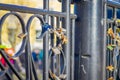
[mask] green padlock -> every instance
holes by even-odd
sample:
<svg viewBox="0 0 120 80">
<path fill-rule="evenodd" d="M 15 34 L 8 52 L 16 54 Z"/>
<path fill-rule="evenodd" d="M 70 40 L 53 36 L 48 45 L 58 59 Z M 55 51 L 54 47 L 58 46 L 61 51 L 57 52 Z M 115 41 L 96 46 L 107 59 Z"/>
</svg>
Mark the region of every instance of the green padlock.
<svg viewBox="0 0 120 80">
<path fill-rule="evenodd" d="M 1 43 L 0 48 L 0 49 L 11 48 L 11 46 L 9 45 L 2 45 Z"/>
<path fill-rule="evenodd" d="M 109 45 L 106 47 L 111 51 L 114 49 L 113 46 Z"/>
</svg>

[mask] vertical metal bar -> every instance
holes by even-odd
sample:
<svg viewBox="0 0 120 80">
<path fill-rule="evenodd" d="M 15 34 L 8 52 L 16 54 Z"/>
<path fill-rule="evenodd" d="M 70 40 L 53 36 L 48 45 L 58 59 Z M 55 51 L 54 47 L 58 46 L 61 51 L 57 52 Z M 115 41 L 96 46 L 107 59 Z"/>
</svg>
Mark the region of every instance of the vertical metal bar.
<svg viewBox="0 0 120 80">
<path fill-rule="evenodd" d="M 111 59 L 112 55 L 111 57 L 112 53 L 108 48 L 107 50 L 107 56 L 106 54 L 107 60 L 107 66 L 113 65 L 112 64 L 112 60 L 111 62 L 112 58 Z M 108 36 L 107 39 L 108 40 L 107 45 L 112 44 L 112 40 L 110 36 Z M 112 72 L 108 70 L 107 71 L 107 79 L 111 77 L 112 76 Z M 112 28 L 113 24 L 113 22 L 109 22 L 107 28 L 107 29 Z M 112 21 L 112 20 L 111 19 L 111 21 Z"/>
<path fill-rule="evenodd" d="M 104 47 L 103 50 L 104 48 L 103 53 L 103 57 L 104 61 L 103 62 L 103 68 L 104 66 L 103 70 L 103 74 L 102 72 L 103 76 L 103 79 L 101 80 L 106 80 L 106 74 L 107 76 L 106 72 L 107 74 L 105 67 L 106 67 L 106 63 L 107 57 L 106 58 L 107 52 L 106 53 L 107 48 L 106 50 L 107 38 L 106 32 L 107 30 L 107 3 L 105 3 L 103 8 L 104 10 L 103 14 L 104 18 L 103 24 L 105 25 L 103 25 L 104 29 L 104 33 L 103 31 L 104 35 L 104 45 L 103 43 Z M 105 1 L 107 0 L 103 0 Z"/>
<path fill-rule="evenodd" d="M 32 73 L 33 75 L 32 70 L 33 68 L 31 67 L 33 67 L 32 64 L 31 58 L 32 58 L 31 50 L 30 43 L 30 39 L 28 35 L 28 42 L 27 42 L 29 50 L 28 48 L 28 54 L 29 60 L 30 72 L 30 80 L 34 79 L 33 78 L 33 76 Z"/>
<path fill-rule="evenodd" d="M 70 47 L 70 0 L 65 0 L 67 1 L 66 4 L 66 26 L 67 34 L 68 42 L 66 46 L 66 71 L 67 79 L 65 80 L 70 80 L 70 49 L 69 51 Z"/>
<path fill-rule="evenodd" d="M 30 79 L 33 80 L 34 79 L 33 76 L 33 68 L 31 58 L 30 59 L 30 66 L 29 64 L 30 68 Z M 37 75 L 36 74 L 36 76 L 37 76 Z M 36 79 L 35 78 L 35 80 L 36 80 Z"/>
<path fill-rule="evenodd" d="M 74 80 L 104 80 L 103 77 L 104 76 L 103 73 L 106 72 L 102 69 L 106 67 L 103 66 L 105 59 L 104 61 L 103 57 L 105 53 L 104 52 L 104 48 L 105 48 L 103 44 L 104 44 L 104 37 L 106 37 L 103 32 L 104 30 L 103 23 L 100 22 L 103 21 L 103 0 L 81 0 L 81 2 L 75 4 L 75 13 L 77 14 L 78 18 L 76 22 L 75 33 L 75 54 L 79 54 L 80 58 L 79 56 L 80 63 L 78 64 L 80 65 L 78 69 L 76 69 L 77 72 L 77 70 L 81 73 L 76 75 L 80 75 L 78 76 L 80 77 Z"/>
<path fill-rule="evenodd" d="M 51 57 L 51 61 L 52 63 L 51 64 L 52 72 L 55 73 L 55 57 L 54 53 Z M 54 40 L 55 36 L 53 32 L 51 35 L 51 47 L 55 47 L 55 45 Z M 51 26 L 54 28 L 52 29 L 56 28 L 54 26 L 54 17 L 52 16 L 50 16 Z"/>
<path fill-rule="evenodd" d="M 113 60 L 113 64 L 112 65 L 114 66 L 115 69 L 114 69 L 114 71 L 113 71 L 113 76 L 115 80 L 117 76 L 117 74 L 116 74 L 116 68 L 118 67 L 116 65 L 117 63 L 116 59 L 117 57 L 116 57 L 116 53 L 114 53 L 114 51 L 112 52 L 112 60 Z M 113 19 L 116 19 L 117 18 L 117 11 L 116 10 L 117 10 L 116 8 L 113 8 Z M 116 34 L 116 27 L 113 22 L 113 30 L 115 35 Z M 116 41 L 114 40 L 113 41 L 112 44 L 115 44 L 117 48 Z M 116 58 L 115 58 L 116 57 Z"/>
<path fill-rule="evenodd" d="M 32 55 L 31 56 L 31 60 L 32 68 L 31 66 L 34 77 L 35 80 L 38 80 L 37 72 L 36 71 L 34 61 Z"/>
<path fill-rule="evenodd" d="M 116 19 L 117 17 L 117 15 L 116 8 L 113 8 L 113 18 Z"/>
<path fill-rule="evenodd" d="M 106 57 L 106 66 L 109 66 L 109 50 L 107 48 Z M 109 73 L 107 69 L 106 72 L 106 79 L 108 79 Z M 109 36 L 107 36 L 107 46 L 109 43 Z M 109 21 L 107 24 L 107 30 L 109 27 Z"/>
<path fill-rule="evenodd" d="M 105 4 L 106 6 L 105 6 L 106 7 L 106 10 L 104 10 L 105 12 L 104 12 L 105 14 L 104 14 L 104 18 L 107 19 L 107 25 L 105 24 L 107 26 L 107 30 L 103 32 L 106 33 L 107 30 L 110 28 L 111 28 L 111 23 L 112 23 L 112 20 L 109 19 L 113 18 L 113 12 L 109 11 L 113 9 L 111 7 L 107 7 L 107 3 Z M 111 64 L 110 62 L 112 61 L 110 60 L 111 52 L 108 48 L 106 53 L 106 66 L 110 66 Z M 107 70 L 106 70 L 106 79 L 110 78 L 111 72 Z M 107 45 L 109 45 L 111 43 L 111 39 L 110 36 L 107 36 Z M 109 9 L 111 9 L 109 10 Z M 106 0 L 107 1 L 107 0 Z M 106 15 L 106 16 L 105 16 Z M 104 21 L 105 22 L 105 21 Z"/>
<path fill-rule="evenodd" d="M 62 54 L 58 54 L 57 57 L 57 76 L 61 75 L 60 74 L 61 67 L 60 66 L 60 55 Z M 60 17 L 56 17 L 56 28 L 60 28 Z"/>
<path fill-rule="evenodd" d="M 67 9 L 66 4 L 67 1 L 66 0 L 62 0 L 62 10 L 61 8 L 62 12 L 66 12 Z M 62 19 L 62 23 L 61 24 L 63 29 L 64 27 L 66 30 L 66 22 L 65 18 L 61 18 Z M 66 45 L 61 46 L 63 47 L 63 51 L 65 52 L 65 46 Z M 64 64 L 63 63 L 61 59 L 61 64 Z M 66 72 L 63 73 L 66 74 Z M 63 65 L 60 66 L 62 67 Z M 67 53 L 63 53 L 65 54 Z M 61 57 L 60 56 L 60 58 L 61 58 Z M 67 60 L 67 59 L 66 58 L 66 60 Z M 65 63 L 66 63 L 66 62 L 65 61 Z"/>
<path fill-rule="evenodd" d="M 72 64 L 72 70 L 71 68 L 72 72 L 71 75 L 72 73 L 71 77 L 71 80 L 74 80 L 74 56 L 75 58 L 74 54 L 75 50 L 74 52 L 75 44 L 74 45 L 75 40 L 75 19 L 72 19 L 72 51 L 71 58 L 72 62 L 71 60 Z"/>
<path fill-rule="evenodd" d="M 26 55 L 25 53 L 26 64 L 25 68 L 26 66 L 26 80 L 30 80 L 30 61 L 29 57 L 30 59 L 29 54 L 29 45 L 27 41 L 26 45 L 25 50 Z M 28 37 L 27 35 L 27 39 L 28 41 Z"/>
<path fill-rule="evenodd" d="M 48 34 L 49 36 L 48 31 L 43 39 L 43 53 L 44 51 L 43 58 L 43 80 L 49 80 L 48 77 L 48 63 L 49 65 L 48 61 L 48 57 L 49 45 L 49 38 Z M 49 10 L 49 0 L 43 0 L 43 5 L 44 9 Z M 50 22 L 47 20 L 49 20 L 48 15 L 45 15 L 45 19 L 46 23 Z"/>
<path fill-rule="evenodd" d="M 30 69 L 30 79 L 33 80 L 33 70 L 32 61 L 31 56 L 32 58 L 31 53 L 31 51 L 29 51 L 30 57 L 29 55 L 30 59 L 29 57 L 30 65 L 29 63 Z M 30 47 L 29 46 L 29 48 L 30 48 Z"/>
<path fill-rule="evenodd" d="M 111 64 L 111 54 L 112 54 L 110 50 L 109 51 L 109 65 L 108 66 L 112 65 Z M 109 44 L 107 45 L 111 44 L 111 37 L 109 35 Z M 109 74 L 108 78 L 112 77 L 111 76 L 111 72 L 109 70 Z M 110 23 L 109 28 L 112 28 L 112 24 L 111 26 L 112 23 Z"/>
<path fill-rule="evenodd" d="M 113 60 L 112 57 L 113 51 L 110 51 L 110 62 L 109 66 L 113 64 L 112 61 Z M 110 36 L 110 44 L 112 44 L 112 38 Z M 110 26 L 113 30 L 113 23 L 111 23 Z M 110 72 L 110 74 L 109 79 L 111 77 L 113 72 Z"/>
<path fill-rule="evenodd" d="M 67 5 L 66 0 L 62 0 L 62 12 L 66 12 L 67 9 L 66 5 L 66 3 Z M 66 28 L 66 23 L 65 18 L 62 18 L 62 27 L 65 28 Z"/>
<path fill-rule="evenodd" d="M 71 41 L 72 46 L 71 44 L 71 51 L 72 49 L 71 54 L 71 73 L 70 71 L 71 75 L 71 78 L 69 79 L 74 80 L 74 49 L 75 45 L 74 47 L 75 43 L 74 45 L 75 33 L 75 19 L 72 19 L 72 26 L 70 27 L 71 29 L 71 37 L 72 43 Z"/>
<path fill-rule="evenodd" d="M 67 2 L 66 0 L 61 0 L 62 2 L 62 10 L 61 8 L 62 12 L 66 12 L 67 8 L 66 6 Z M 62 16 L 61 20 L 62 18 L 62 25 L 61 23 L 63 29 L 64 27 L 66 30 L 66 22 L 65 17 L 63 18 Z M 66 49 L 65 45 L 61 46 L 63 47 L 63 50 L 65 53 L 63 54 L 67 54 L 66 53 L 65 51 L 65 47 Z M 66 74 L 65 71 L 64 73 Z M 61 62 L 62 64 L 62 61 Z"/>
</svg>

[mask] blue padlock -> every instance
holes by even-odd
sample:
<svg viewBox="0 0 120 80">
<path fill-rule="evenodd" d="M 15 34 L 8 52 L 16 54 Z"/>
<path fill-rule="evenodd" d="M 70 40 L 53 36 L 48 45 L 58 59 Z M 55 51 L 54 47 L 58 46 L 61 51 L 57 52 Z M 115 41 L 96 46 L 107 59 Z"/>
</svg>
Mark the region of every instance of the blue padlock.
<svg viewBox="0 0 120 80">
<path fill-rule="evenodd" d="M 45 23 L 42 27 L 42 31 L 40 36 L 36 38 L 38 39 L 43 38 L 47 31 L 48 31 L 53 28 L 52 27 L 52 26 L 47 23 Z"/>
</svg>

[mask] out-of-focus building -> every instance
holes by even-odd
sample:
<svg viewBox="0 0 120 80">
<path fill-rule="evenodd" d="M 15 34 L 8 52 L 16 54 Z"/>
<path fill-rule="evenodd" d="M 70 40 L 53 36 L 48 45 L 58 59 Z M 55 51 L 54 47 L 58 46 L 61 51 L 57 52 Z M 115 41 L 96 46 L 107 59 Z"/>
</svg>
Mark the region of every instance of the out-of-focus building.
<svg viewBox="0 0 120 80">
<path fill-rule="evenodd" d="M 17 19 L 17 18 L 13 16 L 9 16 L 5 22 L 3 26 L 5 27 L 2 29 L 2 43 L 6 45 L 10 45 L 14 47 L 16 47 L 16 45 L 20 45 L 21 39 L 20 40 L 17 36 L 21 33 L 21 25 Z M 0 0 L 0 3 L 13 4 L 19 5 L 21 6 L 25 6 L 37 8 L 43 9 L 43 0 Z M 42 40 L 37 40 L 36 37 L 36 33 L 40 31 L 41 31 L 41 27 L 39 26 L 41 26 L 39 21 L 37 20 L 39 19 L 35 19 L 32 23 L 31 25 L 30 38 L 32 48 L 36 48 L 37 47 L 42 48 Z M 57 1 L 59 0 L 50 0 L 49 7 L 50 5 L 50 10 L 57 11 L 61 11 L 61 3 Z M 19 13 L 22 17 L 24 19 L 25 25 L 28 19 L 32 14 Z M 7 12 L 9 11 L 0 11 L 0 17 L 2 16 Z M 71 11 L 73 12 L 73 7 Z"/>
</svg>

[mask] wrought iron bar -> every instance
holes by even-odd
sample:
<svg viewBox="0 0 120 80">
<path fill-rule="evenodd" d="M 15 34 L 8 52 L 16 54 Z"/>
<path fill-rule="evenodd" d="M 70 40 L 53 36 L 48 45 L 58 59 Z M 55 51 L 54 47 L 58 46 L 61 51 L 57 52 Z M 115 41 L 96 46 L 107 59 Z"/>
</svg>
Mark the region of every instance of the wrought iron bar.
<svg viewBox="0 0 120 80">
<path fill-rule="evenodd" d="M 120 8 L 120 3 L 119 3 L 115 1 L 108 1 L 110 0 L 104 2 L 107 3 L 107 6 L 118 8 Z"/>
<path fill-rule="evenodd" d="M 104 31 L 103 29 L 104 37 L 104 41 L 103 46 L 104 44 L 103 50 L 104 48 L 103 52 L 104 56 L 103 54 L 104 63 L 103 61 L 103 67 L 106 67 L 106 63 L 107 57 L 106 59 L 107 53 L 106 55 L 107 50 L 106 52 L 106 44 L 107 46 L 106 42 L 107 44 L 107 39 L 106 35 L 108 34 L 106 34 L 107 28 L 107 4 L 106 2 L 103 6 L 104 10 L 103 8 L 104 11 L 103 14 L 104 18 L 103 23 Z M 103 68 L 104 73 L 103 71 L 102 75 L 103 73 L 103 79 L 101 80 L 106 80 L 107 73 L 106 75 L 107 72 L 105 68 Z M 104 0 L 106 1 L 108 0 Z"/>
<path fill-rule="evenodd" d="M 49 78 L 48 79 L 49 75 L 49 66 L 46 65 L 49 65 L 48 61 L 49 47 L 49 36 L 48 32 L 47 32 L 43 39 L 43 50 L 44 54 L 43 55 L 43 63 L 44 61 L 43 66 L 43 80 L 48 80 Z M 49 0 L 43 0 L 43 8 L 48 11 L 49 11 Z M 49 17 L 48 14 L 45 14 L 44 18 L 46 23 L 50 22 L 49 21 Z"/>
<path fill-rule="evenodd" d="M 55 56 L 54 53 L 51 57 L 51 62 L 52 62 L 50 67 L 51 67 L 53 73 L 55 74 Z M 55 47 L 54 38 L 55 40 L 55 34 L 53 32 L 51 35 L 51 47 Z M 53 16 L 50 16 L 50 22 L 52 23 L 50 23 L 53 28 L 54 30 L 55 28 L 54 23 L 55 21 Z M 49 62 L 49 64 L 50 64 L 50 63 Z"/>
<path fill-rule="evenodd" d="M 75 48 L 74 50 L 75 46 L 75 43 L 74 45 L 75 41 L 75 19 L 70 20 L 72 21 L 71 28 L 70 26 L 71 30 L 70 28 L 71 32 L 70 30 L 71 34 L 71 57 L 70 55 L 71 59 L 71 72 L 70 72 L 71 74 L 71 78 L 69 79 L 74 80 L 74 59 L 75 55 L 74 57 L 75 53 L 74 55 L 75 50 L 74 52 Z"/>
<path fill-rule="evenodd" d="M 12 78 L 10 74 L 10 72 L 9 74 L 7 70 L 5 73 L 5 74 L 8 80 L 12 80 Z M 1 70 L 5 71 L 6 70 L 2 63 L 0 61 L 0 66 Z"/>
<path fill-rule="evenodd" d="M 70 80 L 70 49 L 69 51 L 70 47 L 70 25 L 71 27 L 70 22 L 70 0 L 66 0 L 66 19 L 65 17 L 66 23 L 66 30 L 67 32 L 66 33 L 68 41 L 66 45 L 66 49 L 65 51 L 66 53 L 65 52 L 66 56 L 66 71 L 67 79 L 65 80 Z"/>
<path fill-rule="evenodd" d="M 62 17 L 66 17 L 66 13 L 62 12 L 64 13 L 55 11 L 49 11 L 46 9 L 41 9 L 33 8 L 22 6 L 15 5 L 11 4 L 6 4 L 0 3 L 0 10 L 5 10 L 19 12 L 28 13 L 35 14 L 46 15 L 46 14 L 50 16 L 54 16 L 58 17 L 56 16 Z M 76 18 L 77 16 L 73 14 L 71 14 L 70 17 L 72 18 Z"/>
<path fill-rule="evenodd" d="M 20 74 L 19 73 L 10 62 L 8 58 L 5 54 L 7 54 L 2 50 L 0 50 L 0 52 L 2 56 L 5 60 L 7 64 L 8 64 L 10 68 L 15 74 L 18 78 L 20 80 L 24 80 Z"/>
<path fill-rule="evenodd" d="M 61 72 L 61 68 L 60 55 L 62 54 L 58 54 L 57 57 L 57 76 L 60 76 Z M 60 28 L 60 17 L 56 17 L 56 28 Z M 58 44 L 57 41 L 56 42 L 56 44 Z M 55 39 L 57 40 L 59 39 Z"/>
<path fill-rule="evenodd" d="M 31 76 L 30 73 L 30 67 L 31 69 L 30 65 L 31 67 L 30 62 L 30 58 L 29 54 L 30 56 L 29 50 L 29 46 L 31 46 L 27 43 L 29 42 L 27 42 L 25 49 L 25 57 L 26 63 L 25 61 L 26 67 L 25 65 L 26 69 L 26 80 L 31 80 L 30 77 Z M 27 41 L 29 40 L 27 35 Z"/>
<path fill-rule="evenodd" d="M 113 61 L 112 64 L 115 69 L 114 70 L 112 74 L 114 75 L 112 75 L 115 80 L 117 76 L 116 71 L 117 62 L 116 59 L 118 57 L 115 56 L 116 54 L 114 50 L 112 54 L 112 59 L 111 60 Z M 113 10 L 113 18 L 116 19 L 117 17 L 117 8 L 114 7 Z M 114 34 L 115 33 L 116 35 L 116 27 L 118 27 L 114 25 L 114 22 L 112 27 L 113 27 Z M 116 41 L 114 40 L 112 40 L 112 44 L 116 45 Z M 115 57 L 116 57 L 116 58 L 115 59 Z"/>
</svg>

